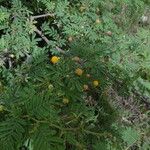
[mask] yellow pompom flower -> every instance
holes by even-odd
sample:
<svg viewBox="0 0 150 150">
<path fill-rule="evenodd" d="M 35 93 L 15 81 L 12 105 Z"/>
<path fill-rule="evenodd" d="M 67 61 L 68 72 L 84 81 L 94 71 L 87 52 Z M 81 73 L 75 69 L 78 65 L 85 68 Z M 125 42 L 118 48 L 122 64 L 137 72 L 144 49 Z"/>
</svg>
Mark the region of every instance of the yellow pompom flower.
<svg viewBox="0 0 150 150">
<path fill-rule="evenodd" d="M 89 78 L 92 76 L 90 74 L 86 74 L 86 77 Z"/>
<path fill-rule="evenodd" d="M 86 10 L 86 7 L 84 6 L 82 6 L 79 8 L 80 12 L 84 12 L 82 11 Z"/>
<path fill-rule="evenodd" d="M 54 87 L 52 86 L 54 85 L 50 84 L 49 83 L 48 88 L 51 92 L 52 91 Z"/>
<path fill-rule="evenodd" d="M 71 59 L 74 61 L 79 62 L 80 60 L 81 59 L 77 56 L 76 56 Z"/>
<path fill-rule="evenodd" d="M 83 70 L 79 68 L 78 67 L 75 71 L 75 72 L 78 76 L 82 76 L 83 72 Z"/>
<path fill-rule="evenodd" d="M 98 17 L 96 20 L 96 24 L 100 24 L 101 22 L 101 21 Z"/>
<path fill-rule="evenodd" d="M 68 39 L 69 42 L 72 42 L 73 41 L 73 37 L 71 35 Z"/>
<path fill-rule="evenodd" d="M 68 104 L 69 103 L 69 99 L 65 98 L 63 98 L 63 102 L 64 104 Z"/>
<path fill-rule="evenodd" d="M 14 58 L 16 56 L 13 54 L 9 54 L 9 56 L 10 58 Z"/>
<path fill-rule="evenodd" d="M 85 84 L 83 86 L 84 91 L 85 91 L 89 90 L 89 86 Z"/>
<path fill-rule="evenodd" d="M 98 80 L 94 80 L 93 83 L 93 84 L 96 88 L 99 84 L 99 81 Z"/>
<path fill-rule="evenodd" d="M 60 57 L 54 56 L 49 60 L 54 64 L 55 64 L 59 61 Z"/>
</svg>

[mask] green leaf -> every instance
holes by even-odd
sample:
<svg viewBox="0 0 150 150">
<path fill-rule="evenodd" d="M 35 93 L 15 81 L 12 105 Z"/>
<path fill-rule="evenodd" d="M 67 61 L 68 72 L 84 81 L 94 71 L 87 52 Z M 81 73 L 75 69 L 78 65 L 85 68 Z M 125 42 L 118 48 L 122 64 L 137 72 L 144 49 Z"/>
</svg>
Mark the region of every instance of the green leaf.
<svg viewBox="0 0 150 150">
<path fill-rule="evenodd" d="M 128 128 L 127 129 L 123 131 L 122 136 L 122 137 L 125 143 L 126 141 L 127 145 L 128 146 L 132 145 L 139 139 L 139 135 L 138 131 L 137 131 L 134 129 L 130 127 Z"/>
<path fill-rule="evenodd" d="M 26 123 L 22 120 L 18 119 L 11 118 L 13 119 L 9 119 L 0 123 L 0 140 L 1 150 L 8 150 L 6 149 L 12 150 L 16 150 L 19 144 L 21 147 L 22 142 L 24 138 L 25 128 Z"/>
<path fill-rule="evenodd" d="M 44 124 L 40 126 L 37 131 L 34 135 L 32 139 L 33 139 L 33 150 L 65 150 L 64 143 L 63 139 L 59 138 L 56 133 L 56 135 L 53 135 L 54 132 L 53 131 L 47 124 Z"/>
<path fill-rule="evenodd" d="M 101 141 L 97 142 L 97 143 L 93 145 L 94 150 L 110 150 L 108 148 L 108 144 L 105 142 L 99 142 Z"/>
</svg>

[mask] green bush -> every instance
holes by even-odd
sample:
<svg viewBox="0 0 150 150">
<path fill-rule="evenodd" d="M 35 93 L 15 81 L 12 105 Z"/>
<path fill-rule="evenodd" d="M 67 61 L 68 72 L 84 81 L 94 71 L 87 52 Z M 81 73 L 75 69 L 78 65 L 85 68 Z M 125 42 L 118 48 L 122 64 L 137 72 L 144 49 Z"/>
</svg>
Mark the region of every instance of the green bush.
<svg viewBox="0 0 150 150">
<path fill-rule="evenodd" d="M 149 66 L 150 54 L 148 50 L 148 42 L 149 34 L 146 29 L 138 27 L 138 21 L 144 11 L 145 5 L 149 2 L 140 0 L 126 1 L 115 0 L 111 1 L 87 0 L 40 0 L 34 0 L 30 2 L 25 0 L 14 0 L 7 2 L 1 0 L 0 17 L 0 83 L 0 144 L 2 150 L 17 150 L 25 144 L 30 150 L 60 150 L 79 149 L 83 150 L 90 149 L 98 150 L 113 149 L 123 149 L 124 146 L 122 133 L 123 129 L 118 122 L 120 116 L 118 111 L 113 108 L 108 90 L 111 86 L 121 97 L 127 97 L 132 94 L 136 90 L 141 94 L 149 95 L 150 86 L 149 85 L 150 77 Z"/>
</svg>

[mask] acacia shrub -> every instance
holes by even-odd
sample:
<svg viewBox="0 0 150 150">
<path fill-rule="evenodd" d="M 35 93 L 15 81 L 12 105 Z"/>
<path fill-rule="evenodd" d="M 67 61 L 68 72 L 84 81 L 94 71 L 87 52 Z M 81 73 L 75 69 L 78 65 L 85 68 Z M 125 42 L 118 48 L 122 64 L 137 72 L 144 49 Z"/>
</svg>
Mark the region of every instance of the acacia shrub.
<svg viewBox="0 0 150 150">
<path fill-rule="evenodd" d="M 30 4 L 28 1 L 14 0 L 9 2 L 1 1 L 0 30 L 1 30 L 0 47 L 0 75 L 1 79 L 0 90 L 0 142 L 2 150 L 15 150 L 24 145 L 29 148 L 34 150 L 65 149 L 96 149 L 113 149 L 122 149 L 124 145 L 122 137 L 122 128 L 120 127 L 117 119 L 120 118 L 119 113 L 114 109 L 110 103 L 111 100 L 108 94 L 108 90 L 110 86 L 114 88 L 119 95 L 127 97 L 131 94 L 136 85 L 136 89 L 140 87 L 137 84 L 142 76 L 141 71 L 147 58 L 141 60 L 140 49 L 148 46 L 141 45 L 141 41 L 146 41 L 147 37 L 141 35 L 142 30 L 133 34 L 128 34 L 137 20 L 143 12 L 145 4 L 143 0 L 126 1 L 120 2 L 119 0 L 113 1 L 104 1 L 94 0 L 88 1 L 84 0 L 80 1 L 59 0 L 55 1 L 40 0 L 33 0 Z M 131 20 L 131 13 L 133 17 Z"/>
</svg>

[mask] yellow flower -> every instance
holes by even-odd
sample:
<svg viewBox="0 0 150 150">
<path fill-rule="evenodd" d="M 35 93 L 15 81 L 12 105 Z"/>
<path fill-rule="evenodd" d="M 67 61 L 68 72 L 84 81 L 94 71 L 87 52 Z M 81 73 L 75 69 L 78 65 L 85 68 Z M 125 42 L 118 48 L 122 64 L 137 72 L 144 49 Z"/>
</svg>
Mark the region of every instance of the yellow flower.
<svg viewBox="0 0 150 150">
<path fill-rule="evenodd" d="M 75 71 L 75 73 L 79 76 L 81 76 L 83 74 L 83 70 L 79 68 L 78 67 Z"/>
<path fill-rule="evenodd" d="M 10 58 L 14 58 L 16 56 L 13 54 L 9 54 L 9 56 Z"/>
<path fill-rule="evenodd" d="M 73 41 L 73 37 L 71 35 L 68 39 L 69 42 L 72 42 Z"/>
<path fill-rule="evenodd" d="M 69 99 L 65 98 L 63 98 L 63 102 L 64 104 L 68 104 L 69 103 Z"/>
<path fill-rule="evenodd" d="M 96 24 L 100 24 L 101 22 L 99 18 L 96 19 Z"/>
<path fill-rule="evenodd" d="M 60 57 L 54 56 L 49 60 L 54 64 L 55 64 L 59 61 Z"/>
<path fill-rule="evenodd" d="M 111 36 L 112 36 L 112 32 L 111 31 L 107 31 L 106 34 L 106 35 Z"/>
<path fill-rule="evenodd" d="M 86 10 L 86 7 L 84 6 L 82 6 L 79 8 L 80 12 L 84 12 L 82 11 Z"/>
<path fill-rule="evenodd" d="M 86 74 L 86 77 L 89 78 L 92 76 L 90 74 Z"/>
<path fill-rule="evenodd" d="M 86 92 L 89 88 L 88 85 L 84 84 L 86 85 L 83 85 L 84 92 L 85 90 Z"/>
<path fill-rule="evenodd" d="M 50 84 L 49 83 L 48 88 L 50 91 L 54 89 L 52 88 L 54 88 L 52 84 Z"/>
<path fill-rule="evenodd" d="M 81 59 L 77 56 L 76 56 L 71 59 L 74 61 L 79 62 L 80 60 Z"/>
<path fill-rule="evenodd" d="M 99 84 L 99 81 L 98 80 L 94 80 L 93 83 L 93 84 L 96 88 Z"/>
<path fill-rule="evenodd" d="M 4 106 L 2 105 L 0 105 L 0 112 L 3 112 L 4 110 Z"/>
</svg>

